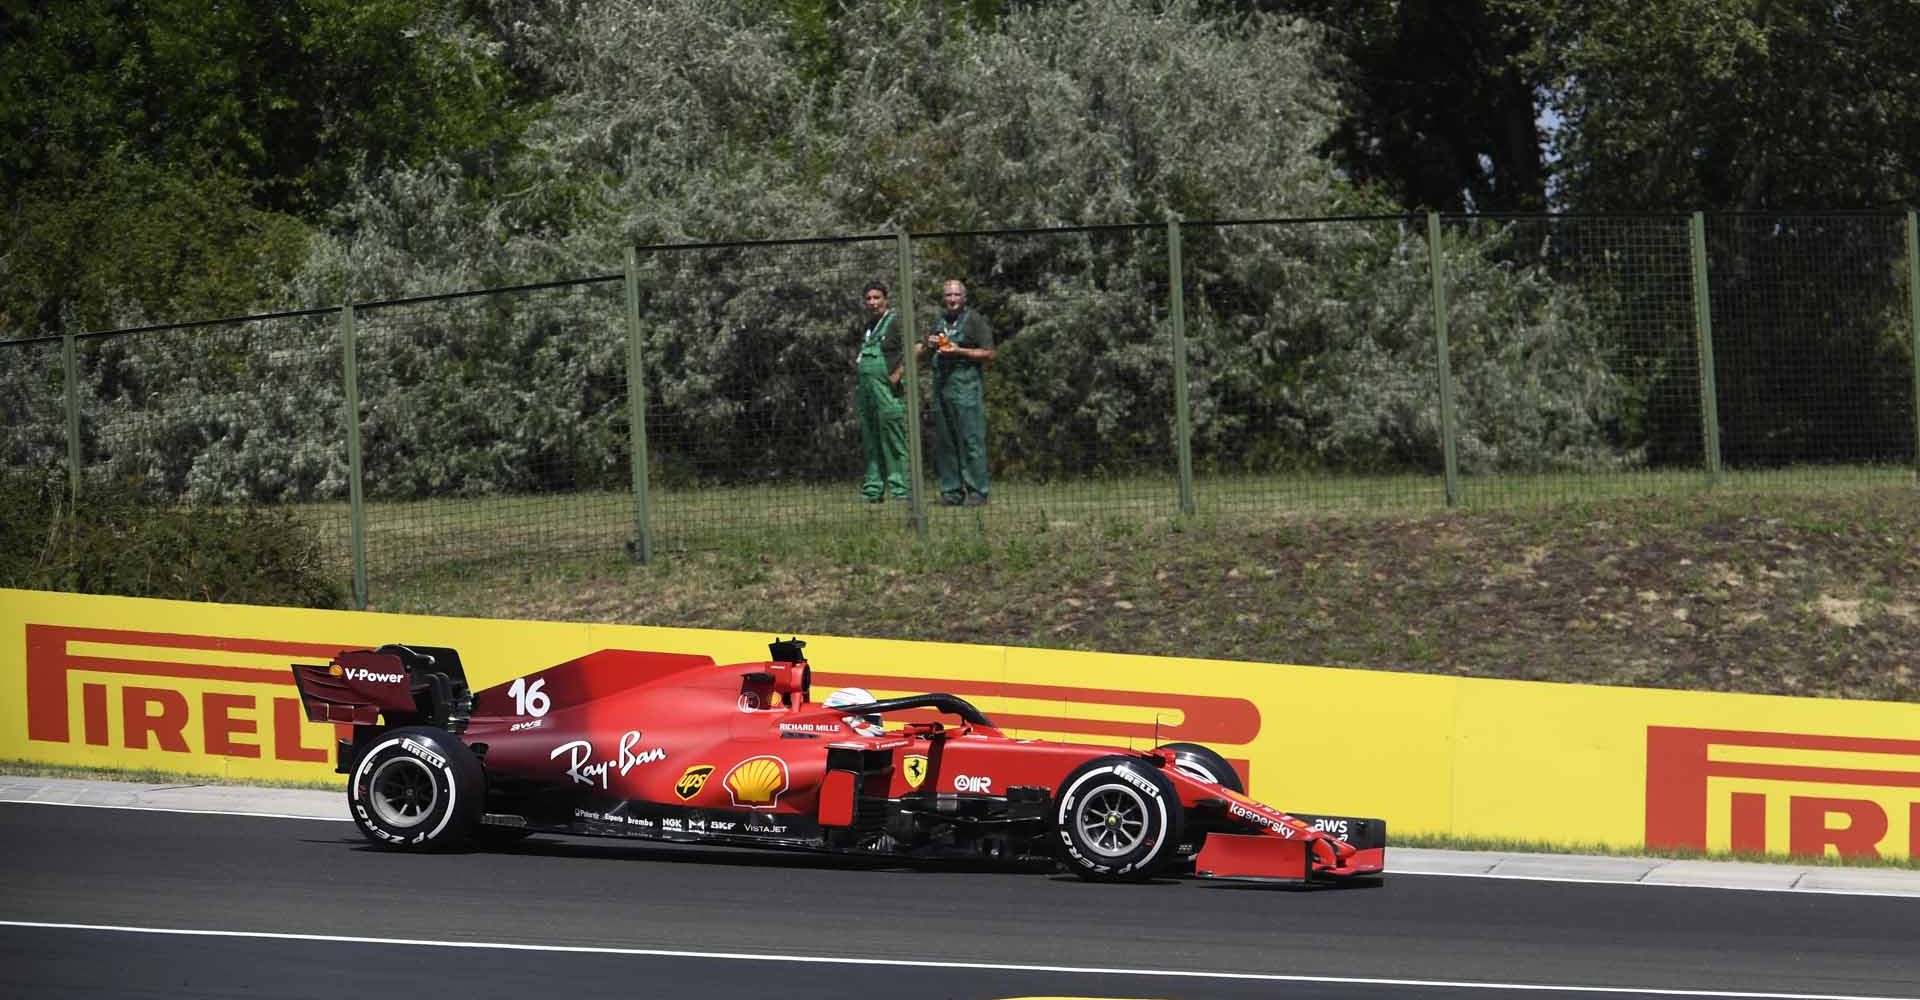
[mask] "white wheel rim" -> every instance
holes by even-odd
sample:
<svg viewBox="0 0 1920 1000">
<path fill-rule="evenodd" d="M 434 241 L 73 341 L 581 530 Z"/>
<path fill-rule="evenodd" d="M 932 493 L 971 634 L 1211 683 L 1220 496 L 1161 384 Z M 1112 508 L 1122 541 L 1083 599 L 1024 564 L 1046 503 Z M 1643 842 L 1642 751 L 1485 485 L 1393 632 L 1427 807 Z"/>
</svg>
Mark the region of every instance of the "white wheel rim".
<svg viewBox="0 0 1920 1000">
<path fill-rule="evenodd" d="M 421 824 L 432 815 L 438 803 L 439 791 L 435 775 L 424 763 L 409 755 L 397 755 L 377 764 L 369 780 L 369 805 L 376 817 L 384 824 L 395 829 L 410 829 Z"/>
<path fill-rule="evenodd" d="M 1074 811 L 1074 822 L 1082 844 L 1090 851 L 1104 858 L 1119 858 L 1137 849 L 1147 839 L 1150 812 L 1148 804 L 1139 792 L 1128 785 L 1116 782 L 1099 786 L 1086 794 Z"/>
</svg>

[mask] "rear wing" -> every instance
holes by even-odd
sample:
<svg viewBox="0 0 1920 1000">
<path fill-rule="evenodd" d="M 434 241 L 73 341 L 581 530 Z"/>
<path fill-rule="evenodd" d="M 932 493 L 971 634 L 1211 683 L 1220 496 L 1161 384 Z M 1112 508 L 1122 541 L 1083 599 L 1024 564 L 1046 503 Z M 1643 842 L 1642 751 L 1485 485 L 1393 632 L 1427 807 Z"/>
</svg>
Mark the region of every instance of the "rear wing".
<svg viewBox="0 0 1920 1000">
<path fill-rule="evenodd" d="M 376 725 L 384 715 L 387 725 L 426 724 L 457 732 L 464 730 L 472 712 L 473 700 L 458 653 L 450 648 L 392 644 L 369 650 L 343 650 L 326 665 L 292 664 L 295 682 L 306 717 L 313 722 Z"/>
</svg>

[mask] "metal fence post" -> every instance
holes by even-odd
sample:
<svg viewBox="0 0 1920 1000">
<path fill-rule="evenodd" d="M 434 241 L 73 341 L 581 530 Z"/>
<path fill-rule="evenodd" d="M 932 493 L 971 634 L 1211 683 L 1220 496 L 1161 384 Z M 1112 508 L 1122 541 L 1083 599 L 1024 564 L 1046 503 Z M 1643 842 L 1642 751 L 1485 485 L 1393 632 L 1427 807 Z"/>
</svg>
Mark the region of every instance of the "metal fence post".
<svg viewBox="0 0 1920 1000">
<path fill-rule="evenodd" d="M 62 337 L 63 357 L 63 381 L 70 502 L 71 507 L 77 510 L 81 472 L 80 459 L 80 414 L 78 396 L 78 365 L 75 335 L 69 332 Z"/>
<path fill-rule="evenodd" d="M 904 228 L 896 230 L 898 298 L 895 303 L 902 354 L 909 465 L 911 522 L 917 535 L 925 539 L 928 533 L 924 488 L 923 454 L 917 371 L 917 350 L 919 342 L 916 331 L 911 243 L 910 236 Z"/>
<path fill-rule="evenodd" d="M 653 540 L 650 515 L 649 464 L 645 416 L 647 401 L 644 381 L 645 371 L 639 312 L 638 265 L 637 249 L 630 245 L 625 252 L 624 288 L 627 347 L 626 365 L 631 465 L 631 480 L 634 499 L 634 521 L 635 539 L 631 553 L 632 558 L 644 565 L 652 563 Z"/>
<path fill-rule="evenodd" d="M 1180 219 L 1171 216 L 1167 222 L 1168 245 L 1169 309 L 1174 389 L 1176 449 L 1180 511 L 1189 516 L 1196 513 L 1191 447 L 1191 425 L 1184 315 L 1182 233 Z"/>
<path fill-rule="evenodd" d="M 1440 215 L 1430 211 L 1427 215 L 1427 230 L 1437 372 L 1439 391 L 1444 474 L 1445 504 L 1450 507 L 1460 502 L 1457 454 L 1457 423 L 1450 366 L 1450 357 L 1446 276 Z"/>
<path fill-rule="evenodd" d="M 1908 275 L 1910 338 L 1909 342 L 1913 389 L 1912 412 L 1914 424 L 1914 462 L 1916 477 L 1920 477 L 1920 226 L 1916 220 L 1916 212 L 1910 209 L 1905 216 L 1905 228 Z"/>
<path fill-rule="evenodd" d="M 362 474 L 363 468 L 360 436 L 355 311 L 352 303 L 342 307 L 341 332 L 345 397 L 345 423 L 348 448 L 353 590 L 354 607 L 364 611 L 368 604 L 366 545 L 366 526 Z"/>
<path fill-rule="evenodd" d="M 1690 223 L 1690 238 L 1695 309 L 1697 357 L 1702 403 L 1703 440 L 1707 470 L 1711 484 L 1719 484 L 1723 475 L 1721 457 L 1711 317 L 1708 263 L 1703 212 L 1692 212 Z"/>
</svg>

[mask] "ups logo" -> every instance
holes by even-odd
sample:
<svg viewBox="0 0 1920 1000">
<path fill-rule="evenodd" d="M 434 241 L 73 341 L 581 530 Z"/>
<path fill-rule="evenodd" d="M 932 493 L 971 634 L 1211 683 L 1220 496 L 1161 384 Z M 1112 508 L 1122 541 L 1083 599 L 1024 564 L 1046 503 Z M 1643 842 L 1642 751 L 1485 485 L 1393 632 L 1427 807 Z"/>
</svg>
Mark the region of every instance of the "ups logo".
<svg viewBox="0 0 1920 1000">
<path fill-rule="evenodd" d="M 674 787 L 675 794 L 683 801 L 690 800 L 700 792 L 715 769 L 713 765 L 696 765 L 686 769 L 679 778 Z"/>
</svg>

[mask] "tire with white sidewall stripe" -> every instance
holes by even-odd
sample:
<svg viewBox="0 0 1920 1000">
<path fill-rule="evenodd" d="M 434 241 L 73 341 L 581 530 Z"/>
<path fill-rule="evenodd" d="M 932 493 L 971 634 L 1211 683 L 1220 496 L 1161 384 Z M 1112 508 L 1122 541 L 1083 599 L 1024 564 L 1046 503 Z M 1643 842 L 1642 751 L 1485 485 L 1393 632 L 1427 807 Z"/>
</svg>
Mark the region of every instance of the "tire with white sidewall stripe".
<svg viewBox="0 0 1920 1000">
<path fill-rule="evenodd" d="M 347 791 L 350 815 L 364 836 L 376 845 L 397 850 L 442 850 L 465 845 L 481 814 L 484 796 L 484 776 L 478 760 L 462 742 L 443 730 L 427 727 L 409 727 L 381 733 L 363 749 L 351 773 Z"/>
<path fill-rule="evenodd" d="M 1068 869 L 1083 878 L 1098 881 L 1141 881 L 1152 877 L 1174 858 L 1184 822 L 1183 807 L 1173 786 L 1153 765 L 1135 758 L 1115 755 L 1095 759 L 1073 770 L 1062 783 L 1054 799 L 1053 816 L 1062 859 Z"/>
</svg>

